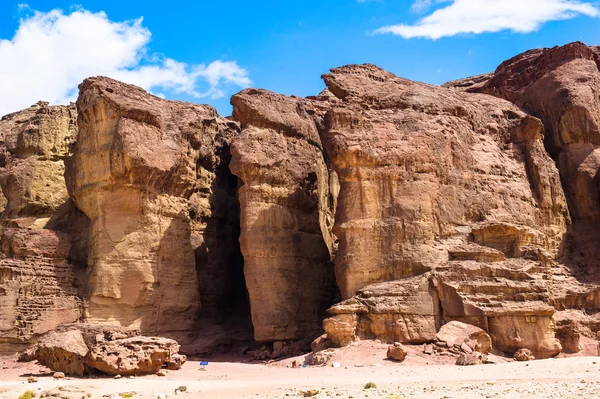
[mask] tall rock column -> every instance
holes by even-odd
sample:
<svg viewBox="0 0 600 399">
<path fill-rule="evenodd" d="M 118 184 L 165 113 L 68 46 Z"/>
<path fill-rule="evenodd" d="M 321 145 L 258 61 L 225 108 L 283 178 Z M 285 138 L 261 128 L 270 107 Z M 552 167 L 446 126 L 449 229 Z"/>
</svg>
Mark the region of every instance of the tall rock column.
<svg viewBox="0 0 600 399">
<path fill-rule="evenodd" d="M 201 220 L 211 218 L 210 194 L 217 183 L 212 168 L 218 161 L 219 150 L 228 143 L 229 138 L 235 131 L 235 124 L 222 120 L 211 107 L 164 100 L 149 94 L 137 87 L 100 77 L 88 79 L 81 84 L 77 105 L 79 112 L 79 134 L 72 161 L 67 172 L 67 182 L 72 198 L 91 220 L 88 260 L 88 305 L 85 316 L 88 321 L 98 321 L 142 328 L 142 332 L 175 336 L 192 332 L 200 305 L 200 297 L 194 249 L 202 242 Z"/>
<path fill-rule="evenodd" d="M 331 297 L 333 287 L 331 257 L 333 238 L 327 226 L 327 218 L 331 219 L 329 191 L 329 173 L 323 157 L 321 144 L 316 127 L 300 99 L 278 95 L 262 90 L 248 89 L 232 97 L 233 117 L 241 123 L 243 130 L 233 143 L 231 169 L 240 179 L 239 195 L 241 218 L 240 244 L 244 259 L 244 270 L 250 301 L 255 340 L 264 341 L 305 338 L 319 331 L 322 311 Z"/>
<path fill-rule="evenodd" d="M 50 106 L 44 102 L 40 102 L 27 109 L 4 116 L 0 121 L 0 183 L 5 201 L 0 219 L 0 353 L 20 351 L 40 336 L 63 323 L 76 322 L 81 318 L 82 302 L 78 295 L 77 272 L 85 267 L 85 259 L 81 256 L 85 249 L 86 238 L 84 233 L 86 220 L 69 199 L 64 180 L 64 158 L 70 155 L 70 146 L 75 138 L 76 128 L 76 111 L 74 106 Z"/>
</svg>

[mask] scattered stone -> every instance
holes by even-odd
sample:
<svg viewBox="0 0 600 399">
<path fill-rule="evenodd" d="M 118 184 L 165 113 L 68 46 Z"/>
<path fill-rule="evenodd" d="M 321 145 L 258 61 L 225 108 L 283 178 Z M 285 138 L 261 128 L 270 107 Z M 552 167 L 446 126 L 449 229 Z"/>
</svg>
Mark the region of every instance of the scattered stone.
<svg viewBox="0 0 600 399">
<path fill-rule="evenodd" d="M 62 372 L 54 372 L 53 374 L 53 378 L 56 379 L 63 379 L 65 378 L 65 374 Z"/>
<path fill-rule="evenodd" d="M 456 360 L 456 365 L 464 366 L 477 365 L 483 364 L 483 354 L 479 352 L 473 352 L 469 354 L 467 353 L 461 353 Z"/>
<path fill-rule="evenodd" d="M 334 353 L 329 351 L 325 350 L 327 351 L 316 352 L 318 353 L 312 353 L 308 355 L 308 364 L 314 366 L 324 365 L 327 364 L 332 357 Z"/>
<path fill-rule="evenodd" d="M 408 353 L 406 349 L 401 343 L 397 342 L 393 343 L 395 344 L 389 346 L 387 350 L 387 358 L 396 361 L 400 362 L 404 360 L 406 358 L 407 354 Z"/>
<path fill-rule="evenodd" d="M 179 354 L 175 354 L 173 355 L 172 355 L 170 360 L 167 363 L 167 369 L 170 370 L 177 370 L 181 369 L 182 365 L 187 361 L 187 357 L 184 355 Z"/>
<path fill-rule="evenodd" d="M 34 383 L 38 382 L 38 378 L 34 377 L 28 377 L 28 380 L 27 378 L 28 383 Z"/>
<path fill-rule="evenodd" d="M 164 370 L 160 370 L 158 371 L 157 371 L 155 375 L 158 376 L 162 377 L 165 376 L 166 376 L 166 371 Z"/>
<path fill-rule="evenodd" d="M 423 353 L 430 355 L 432 355 L 434 351 L 433 345 L 431 344 L 425 344 L 423 349 Z M 443 343 L 443 347 L 445 347 L 447 346 L 445 342 Z M 436 344 L 437 346 L 437 343 Z"/>
</svg>

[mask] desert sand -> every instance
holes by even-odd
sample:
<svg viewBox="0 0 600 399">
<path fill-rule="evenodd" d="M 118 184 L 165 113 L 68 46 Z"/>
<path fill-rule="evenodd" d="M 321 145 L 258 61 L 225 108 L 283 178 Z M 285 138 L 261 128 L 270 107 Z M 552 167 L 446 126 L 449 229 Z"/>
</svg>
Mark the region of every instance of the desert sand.
<svg viewBox="0 0 600 399">
<path fill-rule="evenodd" d="M 422 355 L 417 347 L 410 347 L 407 359 L 402 363 L 394 363 L 385 359 L 384 345 L 364 342 L 337 352 L 331 362 L 339 363 L 340 367 L 322 366 L 291 368 L 291 364 L 295 359 L 300 363 L 304 357 L 283 360 L 269 364 L 253 363 L 230 357 L 208 359 L 209 365 L 201 369 L 199 359 L 189 360 L 180 371 L 168 371 L 165 377 L 154 376 L 124 377 L 120 379 L 99 377 L 54 379 L 49 370 L 34 363 L 17 363 L 14 358 L 3 358 L 0 373 L 0 399 L 15 399 L 27 390 L 32 390 L 39 397 L 54 388 L 64 387 L 60 397 L 69 398 L 133 397 L 138 398 L 165 398 L 176 395 L 182 398 L 209 398 L 214 399 L 311 397 L 318 398 L 382 398 L 386 399 L 409 398 L 461 398 L 600 398 L 600 357 L 577 357 L 519 362 L 508 361 L 504 363 L 475 366 L 454 366 L 451 358 L 443 359 Z M 368 389 L 363 388 L 369 382 L 375 383 L 376 388 Z M 185 387 L 185 392 L 176 392 L 179 387 Z M 37 382 L 27 382 L 32 375 Z"/>
</svg>

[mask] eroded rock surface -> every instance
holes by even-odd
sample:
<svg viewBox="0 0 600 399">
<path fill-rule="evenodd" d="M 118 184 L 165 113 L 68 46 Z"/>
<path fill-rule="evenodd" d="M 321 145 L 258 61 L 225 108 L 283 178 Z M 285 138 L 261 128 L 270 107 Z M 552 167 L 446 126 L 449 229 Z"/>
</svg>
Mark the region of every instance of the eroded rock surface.
<svg viewBox="0 0 600 399">
<path fill-rule="evenodd" d="M 76 111 L 74 106 L 50 106 L 41 101 L 28 109 L 4 116 L 0 121 L 0 184 L 3 195 L 2 212 L 0 219 L 0 352 L 14 352 L 22 349 L 43 334 L 62 324 L 80 320 L 82 308 L 78 292 L 76 274 L 83 266 L 86 241 L 86 220 L 69 199 L 64 180 L 64 159 L 70 155 L 70 146 L 75 139 L 76 127 Z"/>
<path fill-rule="evenodd" d="M 209 277 L 216 267 L 221 267 L 227 274 L 229 258 L 235 255 L 232 240 L 238 238 L 233 234 L 219 236 L 220 230 L 237 217 L 235 202 L 228 191 L 230 181 L 221 179 L 222 162 L 226 161 L 229 141 L 237 130 L 236 124 L 220 118 L 214 109 L 208 106 L 161 100 L 136 87 L 105 78 L 92 78 L 82 82 L 77 103 L 79 131 L 73 157 L 67 172 L 67 184 L 71 195 L 77 205 L 90 219 L 88 263 L 88 304 L 85 317 L 90 322 L 117 323 L 124 326 L 138 327 L 146 334 L 189 335 L 193 333 L 201 304 L 200 283 L 204 283 L 207 302 L 218 312 L 219 296 L 229 294 L 217 277 L 211 286 L 202 276 Z"/>
<path fill-rule="evenodd" d="M 298 339 L 319 333 L 323 309 L 330 305 L 334 287 L 332 264 L 333 238 L 330 231 L 333 217 L 333 194 L 331 190 L 330 173 L 323 155 L 321 142 L 316 125 L 302 99 L 278 95 L 262 90 L 248 89 L 232 97 L 233 117 L 241 123 L 242 133 L 233 141 L 231 171 L 240 178 L 239 196 L 241 216 L 240 244 L 244 259 L 244 272 L 250 299 L 255 339 L 259 341 Z"/>
</svg>

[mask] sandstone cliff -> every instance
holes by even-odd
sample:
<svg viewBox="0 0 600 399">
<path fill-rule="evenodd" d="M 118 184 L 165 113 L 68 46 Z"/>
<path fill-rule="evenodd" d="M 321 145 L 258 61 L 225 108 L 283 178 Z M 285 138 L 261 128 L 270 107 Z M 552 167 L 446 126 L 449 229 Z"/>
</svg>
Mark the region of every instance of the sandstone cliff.
<svg viewBox="0 0 600 399">
<path fill-rule="evenodd" d="M 600 49 L 577 44 L 526 52 L 500 65 L 494 73 L 434 86 L 402 79 L 371 64 L 337 67 L 323 77 L 327 89 L 307 99 L 250 88 L 232 97 L 233 116 L 221 119 L 212 107 L 162 100 L 136 87 L 105 78 L 91 78 L 81 83 L 77 109 L 44 104 L 4 117 L 0 123 L 2 162 L 0 181 L 3 192 L 0 294 L 9 299 L 0 303 L 0 343 L 28 342 L 61 324 L 75 321 L 138 328 L 145 334 L 165 334 L 187 344 L 202 341 L 203 348 L 225 342 L 232 334 L 224 326 L 241 324 L 250 315 L 255 341 L 309 340 L 319 334 L 326 307 L 330 315 L 322 324 L 332 343 L 343 346 L 359 338 L 408 343 L 432 342 L 444 323 L 459 321 L 475 325 L 490 334 L 494 348 L 511 354 L 525 347 L 540 359 L 579 349 L 578 336 L 598 331 L 600 324 L 592 315 L 600 310 L 600 274 L 597 267 L 600 209 L 598 148 L 600 144 Z"/>
<path fill-rule="evenodd" d="M 78 294 L 76 273 L 81 267 L 81 256 L 86 244 L 85 231 L 86 219 L 76 209 L 69 199 L 64 180 L 64 159 L 70 155 L 70 148 L 76 133 L 76 111 L 74 106 L 50 106 L 46 103 L 40 102 L 25 110 L 4 116 L 0 121 L 1 158 L 0 181 L 4 202 L 1 216 L 0 279 L 0 353 L 23 347 L 36 338 L 56 328 L 61 324 L 78 321 L 82 311 L 82 302 Z"/>
<path fill-rule="evenodd" d="M 291 98 L 261 90 L 248 89 L 232 97 L 233 118 L 241 122 L 242 132 L 233 141 L 231 171 L 240 178 L 239 198 L 241 213 L 241 229 L 240 242 L 244 260 L 244 272 L 250 297 L 255 339 L 262 341 L 300 339 L 318 335 L 323 312 L 332 300 L 334 283 L 332 264 L 333 238 L 330 225 L 333 219 L 334 194 L 330 190 L 330 172 L 327 167 L 317 129 L 301 99 Z"/>
<path fill-rule="evenodd" d="M 106 78 L 92 78 L 82 82 L 77 103 L 79 130 L 73 156 L 67 171 L 67 185 L 74 202 L 90 218 L 86 318 L 88 322 L 114 323 L 124 326 L 140 328 L 143 334 L 165 334 L 179 337 L 185 341 L 193 338 L 202 298 L 200 284 L 206 293 L 207 305 L 214 314 L 227 291 L 218 277 L 211 278 L 217 267 L 223 268 L 221 275 L 227 275 L 227 264 L 235 254 L 234 233 L 219 234 L 236 228 L 228 226 L 237 222 L 235 194 L 229 187 L 231 182 L 223 172 L 223 163 L 227 161 L 229 142 L 238 129 L 235 123 L 221 119 L 211 107 L 164 100 L 146 93 L 142 89 Z M 197 259 L 206 261 L 197 264 Z"/>
</svg>

